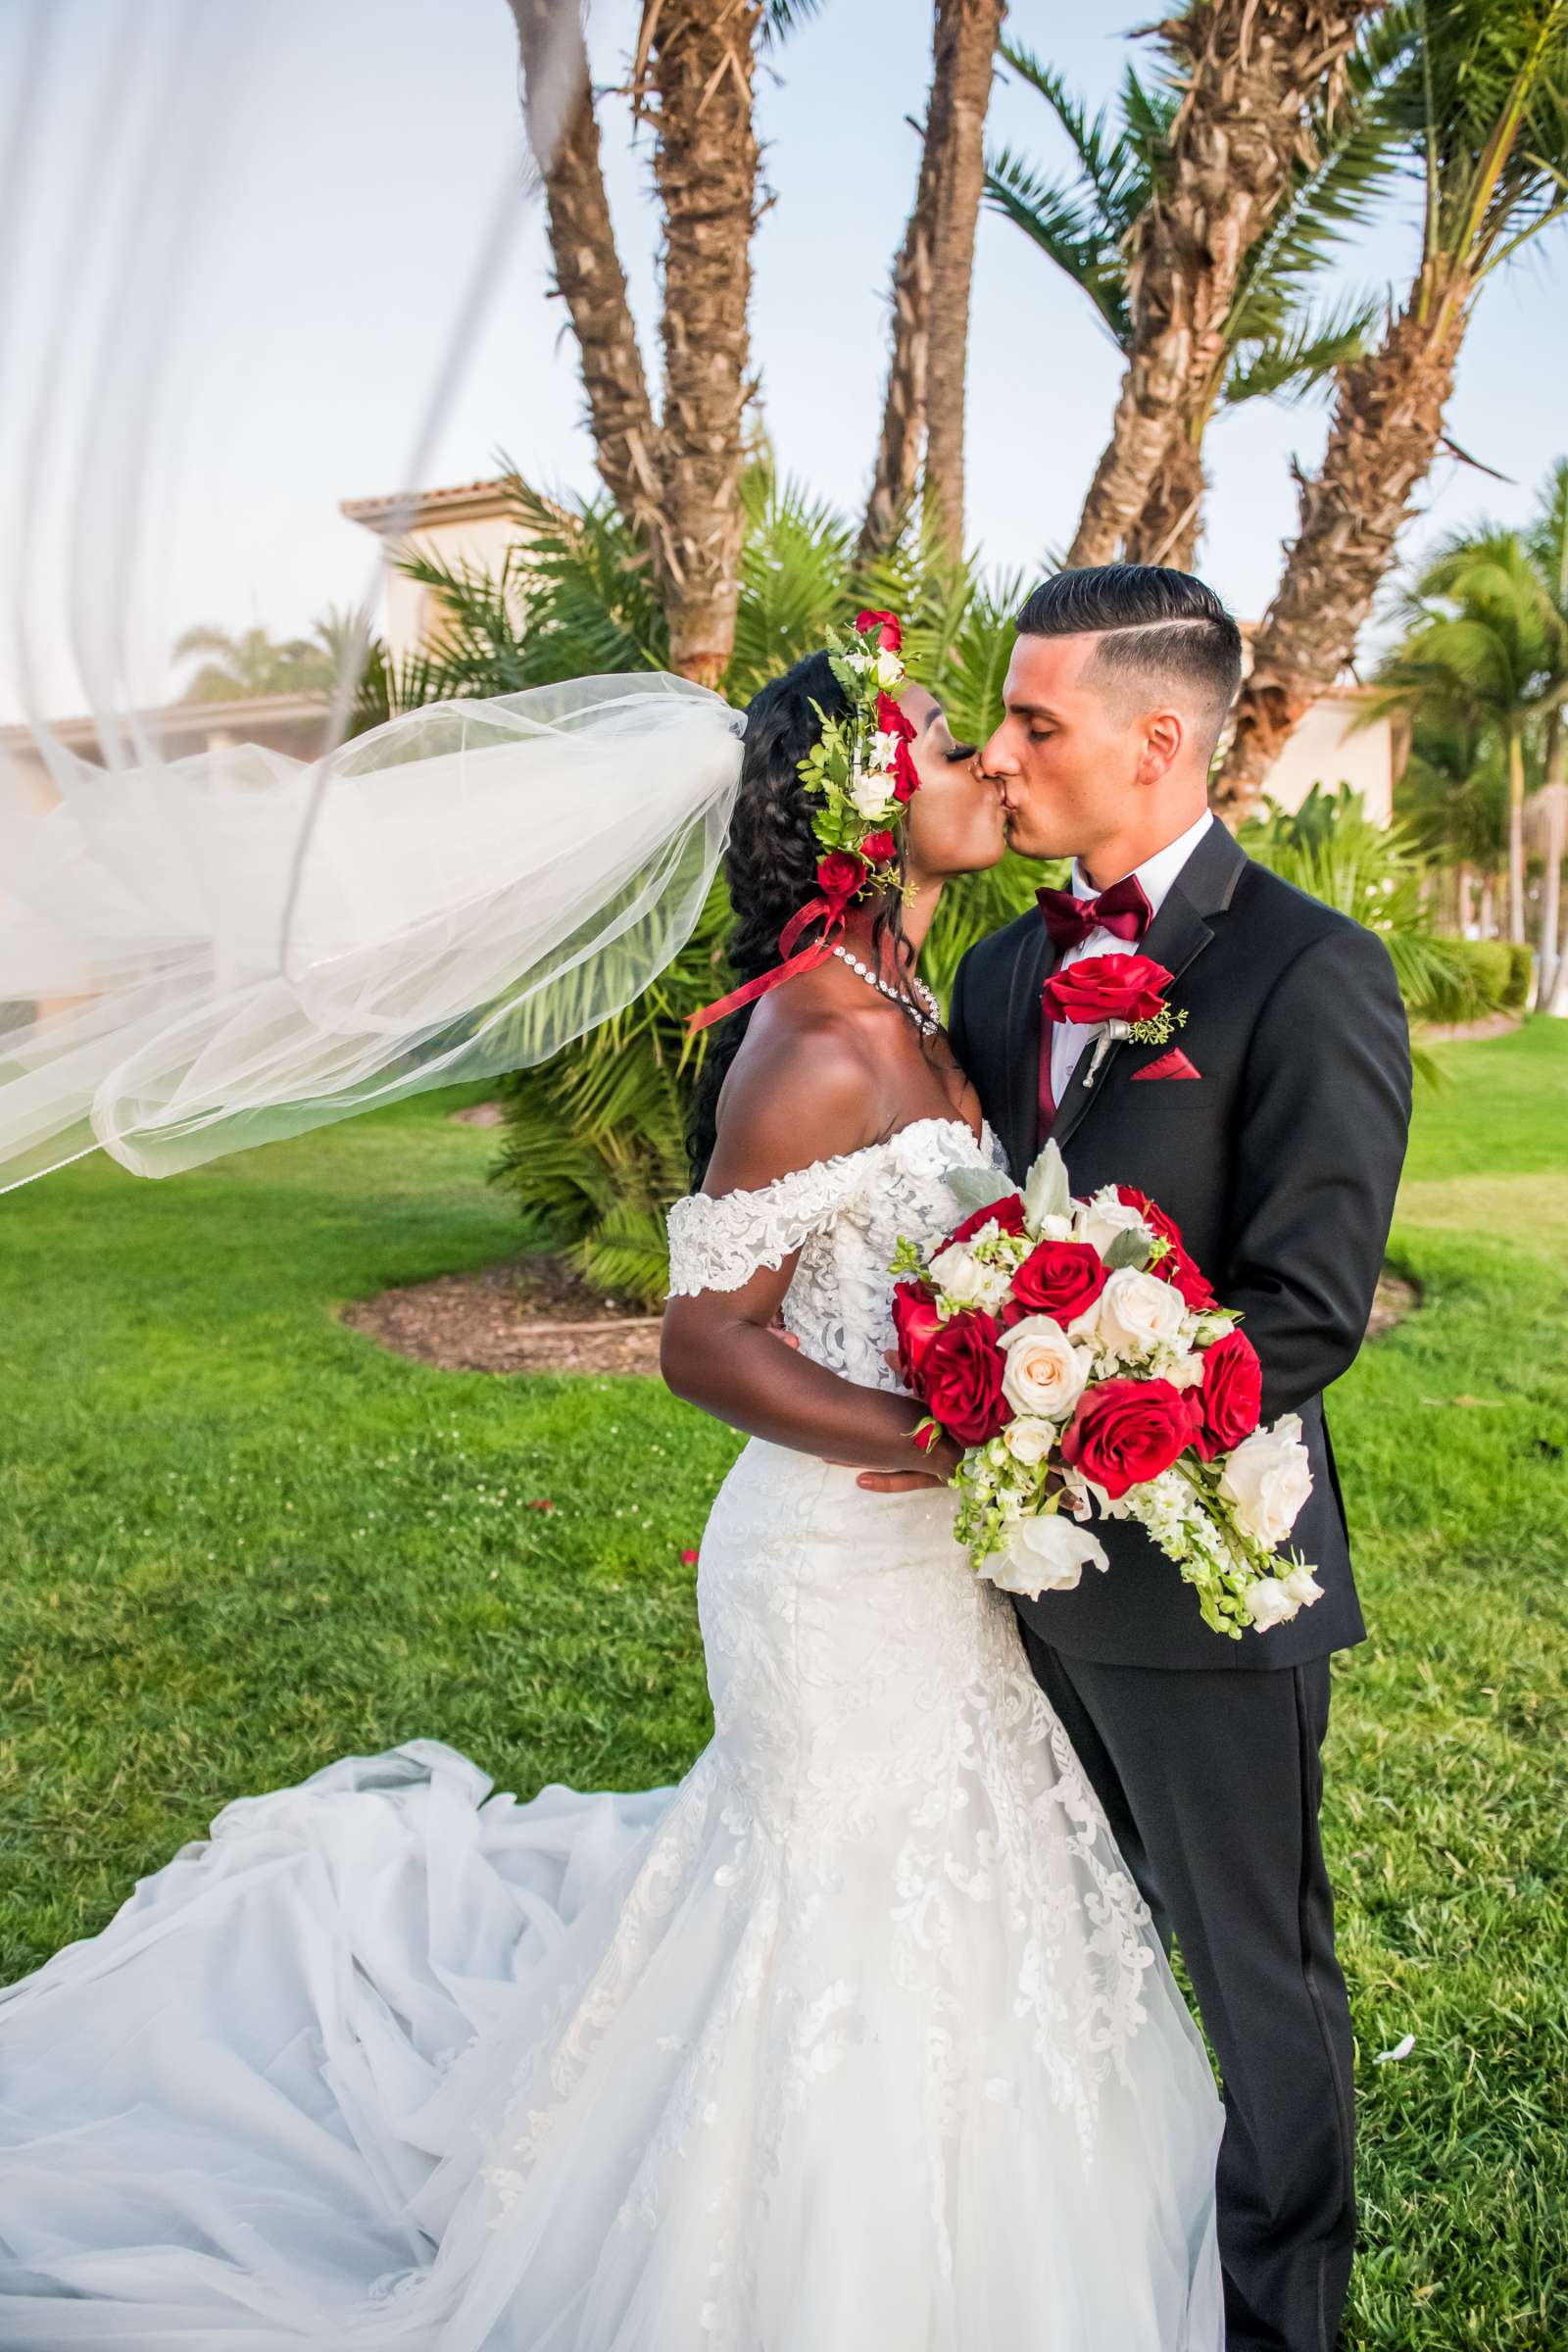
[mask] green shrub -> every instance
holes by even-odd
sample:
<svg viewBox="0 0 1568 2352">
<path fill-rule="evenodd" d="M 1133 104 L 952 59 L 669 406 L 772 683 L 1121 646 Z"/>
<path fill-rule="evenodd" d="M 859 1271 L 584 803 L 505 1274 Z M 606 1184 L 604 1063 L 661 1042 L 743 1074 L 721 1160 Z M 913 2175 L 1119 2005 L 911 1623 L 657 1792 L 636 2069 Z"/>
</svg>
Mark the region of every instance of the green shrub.
<svg viewBox="0 0 1568 2352">
<path fill-rule="evenodd" d="M 1529 1003 L 1534 983 L 1534 958 L 1532 950 L 1526 944 L 1508 944 L 1506 950 L 1509 962 L 1509 973 L 1501 1001 L 1502 1008 L 1522 1011 Z"/>
</svg>

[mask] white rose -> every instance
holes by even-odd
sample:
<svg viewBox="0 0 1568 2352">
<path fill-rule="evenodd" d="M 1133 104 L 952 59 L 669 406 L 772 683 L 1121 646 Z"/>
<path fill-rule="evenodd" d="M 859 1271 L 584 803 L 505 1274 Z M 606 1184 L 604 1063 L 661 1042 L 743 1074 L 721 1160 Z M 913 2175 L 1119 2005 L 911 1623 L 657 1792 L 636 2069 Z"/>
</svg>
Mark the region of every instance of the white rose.
<svg viewBox="0 0 1568 2352">
<path fill-rule="evenodd" d="M 1180 1295 L 1174 1287 L 1138 1268 L 1125 1267 L 1112 1272 L 1092 1310 L 1096 1335 L 1106 1348 L 1120 1356 L 1139 1356 L 1179 1341 L 1185 1306 Z"/>
<path fill-rule="evenodd" d="M 1102 1257 L 1118 1235 L 1136 1231 L 1142 1233 L 1151 1247 L 1153 1237 L 1136 1207 L 1118 1200 L 1113 1188 L 1105 1188 L 1080 1206 L 1076 1219 L 1077 1233 L 1076 1238 L 1093 1246 Z"/>
<path fill-rule="evenodd" d="M 1278 1623 L 1289 1621 L 1298 1613 L 1300 1604 L 1289 1592 L 1285 1583 L 1276 1578 L 1262 1578 L 1246 1587 L 1245 1601 L 1252 1625 L 1260 1630 L 1266 1630 Z"/>
<path fill-rule="evenodd" d="M 1322 1595 L 1323 1590 L 1308 1567 L 1297 1567 L 1279 1581 L 1299 1606 L 1310 1606 Z"/>
<path fill-rule="evenodd" d="M 878 651 L 875 661 L 874 672 L 879 689 L 893 695 L 905 681 L 906 671 L 900 655 L 887 647 Z"/>
<path fill-rule="evenodd" d="M 1257 1431 L 1232 1451 L 1220 1481 L 1220 1493 L 1235 1508 L 1237 1519 L 1245 1533 L 1271 1548 L 1281 1544 L 1290 1533 L 1312 1489 L 1313 1482 L 1307 1450 L 1300 1441 L 1301 1422 L 1298 1415 L 1286 1415 L 1270 1429 Z"/>
<path fill-rule="evenodd" d="M 1090 1361 L 1086 1352 L 1074 1347 L 1065 1330 L 1051 1316 L 1036 1315 L 1023 1318 L 1003 1336 L 1000 1343 L 1007 1358 L 1002 1393 L 1019 1414 L 1065 1420 L 1075 1408 L 1088 1378 Z"/>
<path fill-rule="evenodd" d="M 1008 1422 L 1003 1434 L 1003 1442 L 1007 1452 L 1019 1463 L 1030 1466 L 1038 1465 L 1049 1454 L 1058 1436 L 1057 1424 L 1051 1420 L 1026 1414 Z"/>
<path fill-rule="evenodd" d="M 984 1265 L 967 1244 L 952 1244 L 930 1260 L 929 1277 L 938 1292 L 968 1305 L 990 1309 L 1000 1306 L 1010 1294 L 1010 1275 L 1005 1268 Z"/>
<path fill-rule="evenodd" d="M 892 775 L 871 769 L 854 777 L 850 786 L 850 797 L 858 814 L 870 821 L 890 816 L 895 807 Z"/>
<path fill-rule="evenodd" d="M 1056 1513 L 1023 1517 L 1012 1527 L 1006 1551 L 988 1560 L 985 1573 L 1001 1590 L 1036 1599 L 1047 1591 L 1070 1591 L 1080 1583 L 1084 1565 L 1091 1564 L 1103 1571 L 1109 1567 L 1108 1557 L 1097 1537 Z"/>
</svg>

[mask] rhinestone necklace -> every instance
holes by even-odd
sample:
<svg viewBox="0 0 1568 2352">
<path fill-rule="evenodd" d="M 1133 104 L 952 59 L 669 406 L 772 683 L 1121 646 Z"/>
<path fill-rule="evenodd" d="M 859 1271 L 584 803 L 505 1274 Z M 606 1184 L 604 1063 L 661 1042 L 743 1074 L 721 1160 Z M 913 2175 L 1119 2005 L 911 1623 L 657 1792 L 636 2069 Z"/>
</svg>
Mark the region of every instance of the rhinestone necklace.
<svg viewBox="0 0 1568 2352">
<path fill-rule="evenodd" d="M 934 1035 L 941 1027 L 940 1004 L 932 991 L 917 977 L 912 977 L 912 987 L 926 1009 L 919 1010 L 843 945 L 834 945 L 831 953 L 914 1021 L 922 1036 Z"/>
</svg>

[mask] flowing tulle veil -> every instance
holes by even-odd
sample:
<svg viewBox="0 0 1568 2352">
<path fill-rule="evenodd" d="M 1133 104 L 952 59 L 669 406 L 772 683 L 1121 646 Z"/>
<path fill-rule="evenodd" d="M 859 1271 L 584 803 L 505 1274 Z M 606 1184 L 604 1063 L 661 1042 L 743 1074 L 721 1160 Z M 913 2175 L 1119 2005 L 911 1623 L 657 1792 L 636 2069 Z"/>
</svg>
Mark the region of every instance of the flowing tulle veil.
<svg viewBox="0 0 1568 2352">
<path fill-rule="evenodd" d="M 82 7 L 24 0 L 7 34 L 13 102 L 0 174 L 0 689 L 27 728 L 34 782 L 0 760 L 0 1190 L 101 1147 L 138 1174 L 161 1175 L 427 1088 L 542 1060 L 633 999 L 679 951 L 695 925 L 721 856 L 740 767 L 741 717 L 715 694 L 667 674 L 593 677 L 504 696 L 426 705 L 345 741 L 365 641 L 341 672 L 313 760 L 246 741 L 172 759 L 134 690 L 136 640 L 178 449 L 169 422 L 188 389 L 189 334 L 225 146 L 270 12 L 208 9 L 191 0 L 94 7 L 95 76 L 81 85 Z M 407 480 L 422 481 L 487 306 L 586 66 L 577 0 L 529 10 L 528 102 L 496 204 L 458 271 L 452 328 L 410 423 Z M 45 674 L 64 646 L 93 720 L 95 758 L 72 747 L 45 714 Z M 32 240 L 57 212 L 62 157 L 72 157 L 67 218 L 50 251 L 69 260 L 71 287 L 40 288 Z M 237 414 L 234 431 L 262 430 L 264 417 Z"/>
</svg>

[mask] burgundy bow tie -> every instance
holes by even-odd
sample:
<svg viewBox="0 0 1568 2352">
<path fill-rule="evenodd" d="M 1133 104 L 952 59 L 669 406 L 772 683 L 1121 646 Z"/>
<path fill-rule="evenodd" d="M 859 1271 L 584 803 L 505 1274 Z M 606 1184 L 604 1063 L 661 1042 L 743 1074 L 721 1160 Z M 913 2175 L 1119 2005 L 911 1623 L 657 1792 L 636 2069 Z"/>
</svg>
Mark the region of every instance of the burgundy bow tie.
<svg viewBox="0 0 1568 2352">
<path fill-rule="evenodd" d="M 1036 894 L 1051 940 L 1060 954 L 1084 941 L 1097 929 L 1103 929 L 1132 944 L 1140 941 L 1152 919 L 1152 908 L 1136 875 L 1128 875 L 1097 897 L 1079 898 L 1067 890 L 1041 888 Z"/>
</svg>

